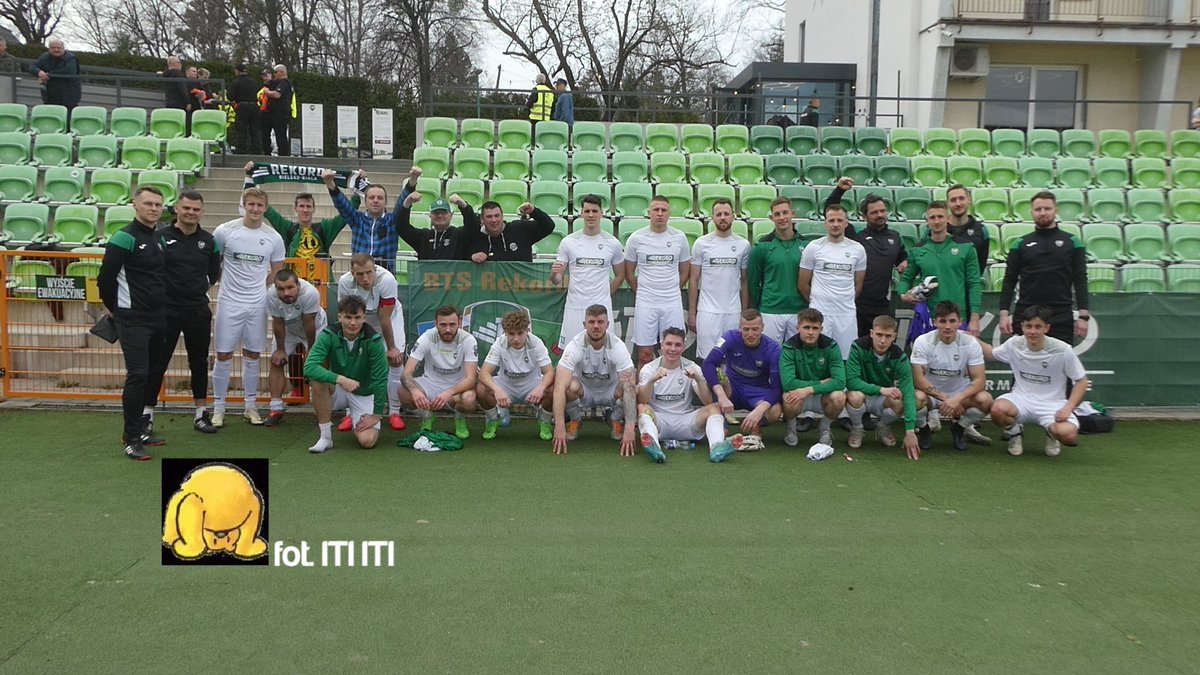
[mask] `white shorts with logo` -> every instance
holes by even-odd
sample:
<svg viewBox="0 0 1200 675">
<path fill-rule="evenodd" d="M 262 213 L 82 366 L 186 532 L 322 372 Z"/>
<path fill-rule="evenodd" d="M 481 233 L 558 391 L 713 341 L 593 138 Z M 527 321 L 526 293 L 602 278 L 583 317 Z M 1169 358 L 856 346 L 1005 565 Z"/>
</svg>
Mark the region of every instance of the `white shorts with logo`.
<svg viewBox="0 0 1200 675">
<path fill-rule="evenodd" d="M 265 306 L 256 307 L 222 304 L 218 304 L 214 332 L 214 348 L 217 353 L 233 353 L 240 343 L 242 350 L 263 353 L 267 340 L 267 310 Z"/>
<path fill-rule="evenodd" d="M 836 341 L 841 351 L 843 361 L 848 360 L 852 345 L 858 335 L 857 314 L 846 315 L 836 314 L 827 314 L 823 312 L 824 318 L 821 333 Z"/>
<path fill-rule="evenodd" d="M 635 304 L 631 333 L 636 346 L 641 347 L 653 346 L 659 344 L 662 332 L 668 328 L 675 327 L 686 331 L 686 323 L 681 303 L 676 303 L 669 306 L 644 306 L 644 304 Z"/>
<path fill-rule="evenodd" d="M 525 402 L 530 392 L 540 384 L 542 378 L 540 374 L 531 374 L 523 378 L 510 378 L 502 374 L 498 374 L 493 377 L 494 382 L 503 389 L 514 403 L 519 402 Z"/>
<path fill-rule="evenodd" d="M 609 386 L 604 388 L 594 387 L 590 387 L 582 380 L 575 378 L 582 386 L 583 395 L 579 402 L 584 408 L 597 407 L 610 407 L 615 406 L 617 386 L 616 380 Z"/>
<path fill-rule="evenodd" d="M 763 335 L 770 337 L 774 339 L 781 344 L 797 333 L 797 313 L 787 314 L 767 314 L 763 313 L 764 328 Z"/>
<path fill-rule="evenodd" d="M 1053 401 L 1044 401 L 1027 397 L 1018 393 L 1007 393 L 1000 396 L 998 400 L 1005 400 L 1011 403 L 1017 408 L 1018 416 L 1017 423 L 1022 424 L 1036 423 L 1044 428 L 1048 428 L 1056 422 L 1055 418 L 1058 411 L 1067 404 L 1066 398 Z M 1066 421 L 1078 428 L 1080 423 L 1073 413 Z"/>
<path fill-rule="evenodd" d="M 374 395 L 360 396 L 349 392 L 340 385 L 335 385 L 332 401 L 332 410 L 338 410 L 347 409 L 353 423 L 357 424 L 362 417 L 374 414 Z M 377 421 L 374 428 L 379 429 L 381 423 Z"/>
<path fill-rule="evenodd" d="M 428 374 L 424 374 L 415 378 L 417 383 L 425 394 L 428 399 L 433 399 L 456 386 L 460 380 L 453 380 L 435 377 Z M 448 402 L 446 409 L 451 408 Z"/>
<path fill-rule="evenodd" d="M 558 352 L 563 351 L 571 340 L 584 330 L 584 322 L 586 318 L 586 308 L 579 308 L 565 307 L 558 342 Z M 616 318 L 613 314 L 612 308 L 606 303 L 597 303 L 607 307 L 610 324 L 610 330 L 615 330 Z"/>
<path fill-rule="evenodd" d="M 658 428 L 660 440 L 696 441 L 705 437 L 705 429 L 696 425 L 696 410 L 683 414 L 654 412 L 655 423 Z"/>
<path fill-rule="evenodd" d="M 704 359 L 725 332 L 731 330 L 735 330 L 739 327 L 740 319 L 740 312 L 722 313 L 698 311 L 696 321 L 696 352 L 697 360 Z"/>
</svg>

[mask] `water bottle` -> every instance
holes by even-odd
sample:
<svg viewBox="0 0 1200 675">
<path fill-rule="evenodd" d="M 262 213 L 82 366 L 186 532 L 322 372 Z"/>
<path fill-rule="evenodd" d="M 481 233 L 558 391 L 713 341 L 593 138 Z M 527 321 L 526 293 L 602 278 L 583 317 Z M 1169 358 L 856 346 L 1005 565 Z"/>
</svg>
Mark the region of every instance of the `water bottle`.
<svg viewBox="0 0 1200 675">
<path fill-rule="evenodd" d="M 688 441 L 682 441 L 671 439 L 673 440 L 668 440 L 663 443 L 663 448 L 669 450 L 688 450 L 695 449 L 696 445 L 694 442 Z"/>
<path fill-rule="evenodd" d="M 500 423 L 501 427 L 508 427 L 511 422 L 511 413 L 509 408 L 500 408 Z"/>
</svg>

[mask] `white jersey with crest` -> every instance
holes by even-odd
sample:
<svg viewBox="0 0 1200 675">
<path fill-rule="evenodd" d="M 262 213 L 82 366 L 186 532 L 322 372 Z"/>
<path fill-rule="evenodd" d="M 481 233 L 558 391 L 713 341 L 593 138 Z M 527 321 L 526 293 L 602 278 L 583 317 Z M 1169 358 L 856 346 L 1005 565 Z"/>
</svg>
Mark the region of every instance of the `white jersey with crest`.
<svg viewBox="0 0 1200 675">
<path fill-rule="evenodd" d="M 695 368 L 700 371 L 696 363 L 681 357 L 679 367 L 668 370 L 667 375 L 654 383 L 654 389 L 650 404 L 655 412 L 683 415 L 695 411 L 696 407 L 693 403 L 696 383 L 685 374 L 688 369 Z M 647 364 L 640 370 L 639 385 L 643 385 L 650 381 L 661 366 L 662 357 L 660 356 Z"/>
<path fill-rule="evenodd" d="M 218 298 L 220 304 L 262 308 L 266 304 L 268 275 L 273 263 L 282 263 L 286 252 L 283 240 L 277 232 L 265 223 L 257 228 L 247 228 L 241 218 L 225 222 L 212 233 L 223 255 L 223 265 Z"/>
<path fill-rule="evenodd" d="M 507 334 L 501 334 L 490 349 L 483 363 L 495 366 L 497 374 L 512 380 L 524 380 L 534 375 L 540 376 L 541 368 L 551 364 L 549 353 L 542 340 L 532 333 L 527 333 L 524 349 L 510 348 Z"/>
<path fill-rule="evenodd" d="M 935 387 L 943 392 L 951 395 L 960 391 L 970 383 L 969 367 L 985 365 L 982 349 L 976 339 L 969 335 L 960 331 L 956 331 L 954 343 L 946 344 L 938 338 L 938 331 L 934 330 L 918 337 L 914 342 L 910 361 L 914 365 L 925 366 L 926 379 Z"/>
<path fill-rule="evenodd" d="M 679 264 L 690 260 L 687 238 L 680 230 L 670 227 L 659 233 L 653 232 L 649 226 L 632 234 L 626 242 L 625 261 L 637 263 L 637 287 L 635 304 L 646 307 L 682 305 L 682 297 L 679 286 Z"/>
<path fill-rule="evenodd" d="M 620 242 L 610 234 L 602 231 L 594 236 L 577 231 L 562 239 L 556 255 L 556 261 L 566 263 L 569 280 L 566 298 L 566 308 L 584 309 L 593 304 L 600 304 L 611 309 L 610 277 L 614 266 L 623 264 L 624 253 Z"/>
<path fill-rule="evenodd" d="M 459 329 L 454 340 L 448 343 L 442 341 L 436 327 L 427 330 L 418 338 L 410 357 L 421 362 L 424 367 L 424 374 L 428 377 L 442 382 L 462 380 L 467 361 L 478 363 L 478 347 L 476 338 L 467 331 Z"/>
<path fill-rule="evenodd" d="M 610 333 L 606 333 L 605 343 L 600 350 L 593 349 L 585 331 L 581 332 L 567 344 L 558 365 L 572 371 L 573 375 L 587 388 L 595 390 L 605 390 L 615 387 L 618 373 L 635 368 L 630 353 L 624 343 Z"/>
<path fill-rule="evenodd" d="M 809 306 L 827 315 L 856 315 L 855 273 L 866 271 L 866 253 L 864 247 L 856 241 L 844 239 L 840 242 L 832 242 L 826 237 L 822 237 L 807 245 L 803 250 L 799 267 L 812 272 Z"/>
<path fill-rule="evenodd" d="M 406 345 L 406 337 L 404 327 L 403 309 L 398 298 L 398 284 L 393 274 L 379 265 L 375 265 L 375 276 L 371 289 L 364 289 L 357 284 L 352 272 L 345 272 L 337 282 L 338 297 L 353 295 L 361 298 L 366 306 L 365 317 L 366 323 L 377 331 L 381 331 L 379 316 L 379 309 L 381 302 L 385 305 L 391 304 L 393 308 L 392 318 L 393 336 L 396 347 L 403 349 Z"/>
<path fill-rule="evenodd" d="M 1078 357 L 1068 343 L 1046 335 L 1043 350 L 1035 351 L 1030 349 L 1024 336 L 1014 336 L 992 351 L 994 359 L 1011 365 L 1013 373 L 1013 391 L 1030 399 L 1045 403 L 1064 401 L 1068 384 L 1084 378 L 1086 373 Z"/>
<path fill-rule="evenodd" d="M 267 293 L 267 307 L 269 316 L 283 319 L 286 325 L 286 332 L 306 340 L 306 334 L 302 317 L 307 314 L 315 314 L 316 335 L 327 326 L 327 319 L 325 311 L 320 305 L 320 293 L 311 283 L 303 279 L 298 279 L 300 290 L 296 300 L 291 305 L 280 300 L 276 290 L 272 289 Z"/>
<path fill-rule="evenodd" d="M 734 234 L 724 237 L 709 233 L 696 240 L 692 250 L 691 264 L 700 267 L 700 286 L 697 311 L 722 314 L 735 313 L 741 309 L 741 281 L 743 273 L 748 264 L 750 245 L 746 239 Z"/>
</svg>

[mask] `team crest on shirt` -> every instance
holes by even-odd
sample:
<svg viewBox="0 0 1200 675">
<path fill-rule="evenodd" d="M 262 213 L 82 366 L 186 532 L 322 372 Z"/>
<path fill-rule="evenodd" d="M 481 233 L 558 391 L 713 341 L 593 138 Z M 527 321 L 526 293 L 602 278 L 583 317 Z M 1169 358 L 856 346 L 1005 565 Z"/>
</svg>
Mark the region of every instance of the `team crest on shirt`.
<svg viewBox="0 0 1200 675">
<path fill-rule="evenodd" d="M 951 254 L 954 255 L 958 255 L 959 251 L 958 247 L 954 247 L 950 249 Z"/>
<path fill-rule="evenodd" d="M 684 379 L 682 376 L 677 379 L 677 385 L 678 385 L 682 386 L 684 383 Z"/>
<path fill-rule="evenodd" d="M 1048 362 L 1044 361 L 1042 361 L 1041 364 L 1042 368 L 1044 369 L 1048 367 Z"/>
<path fill-rule="evenodd" d="M 895 240 L 892 238 L 888 238 L 888 241 L 889 245 L 893 245 L 895 244 Z"/>
<path fill-rule="evenodd" d="M 846 258 L 850 258 L 851 256 L 851 255 L 850 251 L 845 251 L 844 255 L 845 255 Z"/>
<path fill-rule="evenodd" d="M 960 355 L 958 354 L 954 354 L 953 356 L 953 360 L 958 361 L 960 360 Z"/>
<path fill-rule="evenodd" d="M 205 248 L 205 242 L 201 241 L 202 242 L 198 242 L 198 248 L 203 249 Z"/>
<path fill-rule="evenodd" d="M 972 236 L 975 234 L 975 230 L 973 228 L 969 228 L 967 231 L 967 234 Z"/>
<path fill-rule="evenodd" d="M 823 357 L 819 357 L 817 361 L 818 365 L 825 365 L 826 361 L 826 358 L 822 356 Z"/>
<path fill-rule="evenodd" d="M 261 239 L 261 237 L 258 241 L 259 245 L 261 246 L 265 245 L 265 239 Z"/>
<path fill-rule="evenodd" d="M 1063 245 L 1063 241 L 1061 240 L 1057 240 L 1055 243 L 1057 247 L 1062 247 Z"/>
<path fill-rule="evenodd" d="M 757 367 L 762 367 L 764 364 L 764 362 L 760 360 L 755 360 L 755 362 L 754 362 Z"/>
</svg>

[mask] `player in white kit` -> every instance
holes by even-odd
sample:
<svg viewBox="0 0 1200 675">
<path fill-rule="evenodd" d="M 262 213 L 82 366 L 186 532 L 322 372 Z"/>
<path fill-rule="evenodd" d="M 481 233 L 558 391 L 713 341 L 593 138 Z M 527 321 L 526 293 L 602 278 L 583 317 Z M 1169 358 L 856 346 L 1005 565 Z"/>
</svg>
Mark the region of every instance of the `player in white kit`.
<svg viewBox="0 0 1200 675">
<path fill-rule="evenodd" d="M 344 274 L 338 280 L 338 298 L 351 294 L 362 298 L 366 306 L 366 322 L 383 336 L 388 358 L 388 391 L 389 425 L 394 430 L 403 430 L 406 426 L 401 415 L 401 400 L 400 395 L 405 357 L 406 338 L 403 311 L 398 295 L 398 286 L 394 276 L 385 268 L 375 263 L 373 258 L 367 253 L 356 253 L 351 258 L 351 271 Z M 338 431 L 350 431 L 352 423 L 348 415 L 338 426 Z"/>
<path fill-rule="evenodd" d="M 620 243 L 615 237 L 601 229 L 603 217 L 602 201 L 597 195 L 586 195 L 581 200 L 581 213 L 584 227 L 563 238 L 556 253 L 556 258 L 551 268 L 550 280 L 554 285 L 562 282 L 564 271 L 570 277 L 558 344 L 559 354 L 565 348 L 566 344 L 583 330 L 586 309 L 593 304 L 603 305 L 612 314 L 612 296 L 625 280 L 624 252 Z"/>
<path fill-rule="evenodd" d="M 911 359 L 914 386 L 917 402 L 917 427 L 918 445 L 921 450 L 927 450 L 931 445 L 932 430 L 928 422 L 929 410 L 935 410 L 947 418 L 959 417 L 951 428 L 955 450 L 966 450 L 968 440 L 982 444 L 989 444 L 991 440 L 978 432 L 974 426 L 990 412 L 993 398 L 985 391 L 986 379 L 983 351 L 974 338 L 959 330 L 961 324 L 960 309 L 953 301 L 941 301 L 934 308 L 934 330 L 919 336 L 913 343 Z"/>
<path fill-rule="evenodd" d="M 686 236 L 679 230 L 669 227 L 670 205 L 666 197 L 656 196 L 650 202 L 650 225 L 632 234 L 626 241 L 625 256 L 626 278 L 635 295 L 634 315 L 631 331 L 634 343 L 638 348 L 639 367 L 655 359 L 654 351 L 662 331 L 669 327 L 684 328 L 686 324 L 683 308 L 681 288 L 690 276 L 690 253 Z"/>
<path fill-rule="evenodd" d="M 219 286 L 214 330 L 216 358 L 212 374 L 214 407 L 212 418 L 213 426 L 223 427 L 234 351 L 242 345 L 242 378 L 245 395 L 244 417 L 250 424 L 259 425 L 264 423 L 255 406 L 260 375 L 259 359 L 266 345 L 267 331 L 267 289 L 276 273 L 282 269 L 285 256 L 285 246 L 279 234 L 269 227 L 265 227 L 263 218 L 268 204 L 267 194 L 259 188 L 247 188 L 242 195 L 243 217 L 222 224 L 212 234 L 223 255 L 223 269 Z"/>
<path fill-rule="evenodd" d="M 273 289 L 267 292 L 267 306 L 275 347 L 270 359 L 269 381 L 270 411 L 264 424 L 271 427 L 279 425 L 283 421 L 284 409 L 283 395 L 288 385 L 285 370 L 290 356 L 307 353 L 315 343 L 317 334 L 327 326 L 327 315 L 321 304 L 319 291 L 309 282 L 300 278 L 291 269 L 284 269 L 275 274 Z"/>
<path fill-rule="evenodd" d="M 827 235 L 807 244 L 801 255 L 797 285 L 800 293 L 811 307 L 821 312 L 824 317 L 823 333 L 836 341 L 841 349 L 843 360 L 848 360 L 852 344 L 857 337 L 857 317 L 855 299 L 862 288 L 866 272 L 866 252 L 862 245 L 845 237 L 848 220 L 846 210 L 839 204 L 831 204 L 825 208 L 825 223 Z"/>
<path fill-rule="evenodd" d="M 470 438 L 465 415 L 475 410 L 478 363 L 478 347 L 476 338 L 461 328 L 461 315 L 455 306 L 445 305 L 435 311 L 435 325 L 416 339 L 415 346 L 404 367 L 401 397 L 404 405 L 421 410 L 421 431 L 432 431 L 436 411 L 454 409 L 455 434 L 460 440 Z M 416 368 L 424 363 L 424 371 L 420 377 L 415 376 Z"/>
<path fill-rule="evenodd" d="M 696 333 L 696 357 L 702 361 L 726 331 L 739 329 L 741 311 L 749 306 L 749 292 L 745 274 L 750 252 L 750 243 L 742 237 L 732 233 L 733 213 L 732 203 L 728 199 L 720 198 L 713 201 L 712 210 L 713 231 L 699 238 L 693 245 L 688 288 L 689 300 L 688 327 Z"/>
<path fill-rule="evenodd" d="M 1009 454 L 1017 456 L 1023 453 L 1022 424 L 1037 423 L 1045 429 L 1047 436 L 1044 453 L 1052 457 L 1060 454 L 1062 443 L 1072 447 L 1077 442 L 1079 423 L 1074 413 L 1086 394 L 1089 383 L 1085 370 L 1070 344 L 1048 336 L 1052 311 L 1044 306 L 1032 305 L 1020 314 L 1023 335 L 1011 338 L 998 348 L 980 341 L 985 357 L 1010 364 L 1013 372 L 1013 389 L 996 400 L 991 411 L 992 421 L 1005 430 Z M 1070 398 L 1062 397 L 1068 383 L 1072 383 Z"/>
<path fill-rule="evenodd" d="M 725 439 L 725 421 L 719 405 L 713 403 L 711 392 L 698 365 L 682 357 L 686 334 L 682 328 L 667 328 L 661 336 L 661 356 L 649 362 L 640 371 L 638 393 L 639 412 L 638 423 L 643 449 L 655 463 L 664 463 L 667 458 L 661 447 L 661 440 L 693 441 L 707 437 L 710 449 L 709 456 L 711 462 L 721 462 L 736 452 L 731 443 Z M 692 397 L 699 397 L 702 406 L 695 406 Z"/>
<path fill-rule="evenodd" d="M 541 339 L 529 331 L 530 317 L 527 311 L 515 310 L 504 315 L 500 321 L 503 332 L 492 345 L 479 372 L 479 382 L 476 388 L 477 399 L 485 414 L 485 429 L 481 438 L 487 440 L 494 439 L 501 424 L 501 409 L 507 410 L 513 403 L 523 402 L 536 407 L 540 438 L 545 441 L 552 440 L 553 428 L 551 409 L 554 369 L 547 349 Z"/>
<path fill-rule="evenodd" d="M 608 332 L 608 308 L 597 303 L 587 308 L 583 331 L 568 343 L 558 364 L 555 375 L 553 401 L 554 427 L 552 448 L 555 454 L 566 454 L 568 441 L 577 437 L 583 407 L 612 407 L 612 439 L 621 441 L 620 456 L 635 455 L 634 426 L 623 422 L 635 418 L 637 397 L 634 366 L 629 352 L 623 342 Z"/>
</svg>

